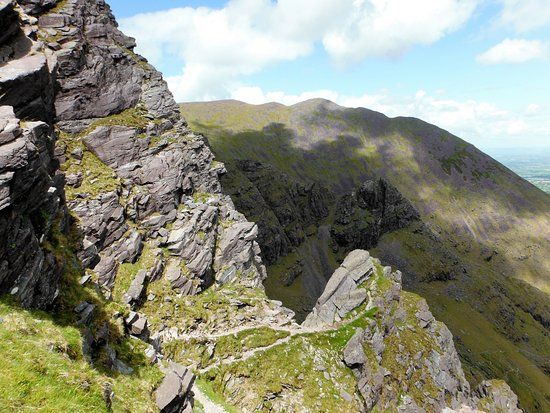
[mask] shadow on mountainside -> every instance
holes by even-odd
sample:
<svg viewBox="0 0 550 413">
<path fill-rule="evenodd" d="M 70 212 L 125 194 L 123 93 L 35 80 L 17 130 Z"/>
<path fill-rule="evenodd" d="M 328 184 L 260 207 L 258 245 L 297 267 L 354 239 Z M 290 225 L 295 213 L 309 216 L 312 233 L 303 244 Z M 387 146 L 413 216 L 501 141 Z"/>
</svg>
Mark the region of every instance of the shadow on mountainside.
<svg viewBox="0 0 550 413">
<path fill-rule="evenodd" d="M 489 238 L 496 232 L 506 233 L 527 219 L 535 221 L 540 214 L 544 232 L 544 202 L 550 197 L 543 193 L 532 195 L 530 186 L 472 146 L 439 129 L 426 131 L 426 123 L 416 120 L 407 123 L 409 130 L 403 132 L 401 124 L 407 120 L 400 118 L 380 122 L 370 127 L 368 140 L 355 133 L 343 133 L 329 141 L 309 142 L 307 146 L 296 144 L 297 135 L 293 129 L 282 123 L 272 123 L 257 131 L 253 130 L 238 133 L 194 122 L 194 129 L 206 135 L 219 161 L 226 162 L 231 175 L 233 160 L 245 159 L 267 163 L 300 181 L 309 184 L 314 182 L 329 188 L 336 194 L 343 194 L 368 180 L 380 175 L 400 189 L 419 210 L 431 234 L 415 233 L 406 229 L 385 234 L 372 252 L 385 263 L 403 271 L 405 288 L 425 296 L 437 318 L 446 323 L 452 331 L 466 371 L 474 382 L 495 377 L 507 380 L 519 396 L 525 411 L 544 411 L 550 409 L 550 381 L 549 377 L 550 341 L 548 334 L 550 307 L 546 294 L 515 278 L 515 269 L 526 261 L 511 261 L 511 255 L 498 253 Z M 451 212 L 464 210 L 464 216 L 456 217 L 440 212 L 447 205 L 451 206 Z M 462 204 L 480 208 L 475 222 Z M 407 139 L 394 137 L 396 127 Z M 365 115 L 362 110 L 355 110 L 353 116 L 360 117 Z M 509 196 L 517 186 L 520 192 L 513 197 Z M 499 207 L 496 212 L 487 209 L 487 205 Z M 299 291 L 293 290 L 294 300 L 299 299 Z M 252 221 L 259 220 L 257 215 L 246 217 Z M 507 185 L 503 191 L 497 192 L 501 185 Z M 485 221 L 483 213 L 488 212 L 489 219 Z M 235 198 L 235 191 L 226 191 Z M 508 217 L 504 223 L 499 217 Z M 534 200 L 532 208 L 526 207 Z M 314 290 L 322 291 L 324 285 Z"/>
</svg>

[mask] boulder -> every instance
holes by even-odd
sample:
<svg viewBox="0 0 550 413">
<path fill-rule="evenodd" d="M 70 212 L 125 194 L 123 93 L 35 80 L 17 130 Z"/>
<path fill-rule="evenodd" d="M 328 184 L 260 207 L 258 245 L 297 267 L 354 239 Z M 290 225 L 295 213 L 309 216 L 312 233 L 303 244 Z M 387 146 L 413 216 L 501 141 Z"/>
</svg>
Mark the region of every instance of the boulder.
<svg viewBox="0 0 550 413">
<path fill-rule="evenodd" d="M 171 363 L 166 375 L 161 384 L 155 393 L 156 404 L 162 413 L 178 413 L 183 411 L 187 405 L 191 404 L 192 396 L 191 391 L 195 378 L 194 374 L 190 371 L 182 366 L 175 363 Z"/>
<path fill-rule="evenodd" d="M 348 367 L 357 367 L 365 363 L 367 359 L 363 349 L 363 342 L 364 342 L 362 329 L 358 329 L 354 335 L 348 342 L 344 350 L 343 355 L 343 359 L 345 363 Z"/>
<path fill-rule="evenodd" d="M 147 335 L 148 331 L 148 322 L 145 316 L 133 311 L 131 311 L 129 315 L 125 321 L 127 327 L 130 334 L 137 336 Z"/>
<path fill-rule="evenodd" d="M 333 274 L 326 285 L 313 310 L 306 318 L 304 325 L 309 327 L 324 325 L 331 325 L 335 322 L 342 319 L 365 302 L 367 298 L 367 290 L 360 286 L 370 277 L 374 270 L 374 262 L 367 251 L 359 250 L 355 250 L 348 255 L 342 264 Z"/>
<path fill-rule="evenodd" d="M 130 286 L 126 293 L 123 296 L 123 301 L 133 307 L 137 306 L 140 302 L 144 293 L 148 276 L 147 271 L 142 269 L 136 275 L 132 281 Z"/>
</svg>

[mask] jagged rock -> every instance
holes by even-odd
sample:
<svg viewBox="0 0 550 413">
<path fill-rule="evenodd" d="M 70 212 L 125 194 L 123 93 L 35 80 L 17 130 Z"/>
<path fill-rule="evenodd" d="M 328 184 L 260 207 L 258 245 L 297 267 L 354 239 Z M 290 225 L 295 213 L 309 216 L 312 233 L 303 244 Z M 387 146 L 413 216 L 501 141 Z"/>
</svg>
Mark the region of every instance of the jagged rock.
<svg viewBox="0 0 550 413">
<path fill-rule="evenodd" d="M 99 127 L 84 138 L 84 142 L 87 148 L 106 164 L 114 169 L 140 159 L 144 151 L 148 149 L 149 139 L 138 137 L 138 130 L 124 126 L 114 126 L 112 127 Z"/>
<path fill-rule="evenodd" d="M 343 359 L 345 363 L 348 367 L 353 367 L 364 364 L 367 360 L 363 348 L 363 330 L 358 328 L 354 335 L 348 342 L 345 348 L 344 347 Z"/>
<path fill-rule="evenodd" d="M 198 207 L 191 217 L 171 232 L 167 242 L 168 248 L 173 255 L 177 255 L 184 259 L 186 263 L 186 267 L 196 278 L 203 279 L 207 279 L 210 274 L 213 260 L 213 255 L 212 251 L 215 245 L 215 235 L 217 215 L 217 208 L 207 205 Z"/>
<path fill-rule="evenodd" d="M 2 27 L 2 33 L 0 33 L 0 45 L 5 43 L 20 30 L 18 23 L 18 15 L 14 9 L 15 1 L 13 0 L 1 2 L 0 5 L 0 27 Z"/>
<path fill-rule="evenodd" d="M 67 231 L 68 218 L 63 203 L 63 197 L 56 187 L 59 183 L 53 179 L 50 171 L 54 170 L 53 142 L 52 131 L 44 122 L 28 122 L 22 129 L 12 107 L 2 106 L 6 95 L 2 95 L 4 86 L 0 84 L 0 136 L 3 141 L 0 146 L 0 293 L 12 292 L 24 306 L 46 308 L 53 303 L 58 293 L 57 289 L 62 269 L 62 263 L 58 263 L 52 253 L 42 248 L 41 241 L 49 236 L 53 225 L 63 232 Z M 0 69 L 0 78 L 6 67 Z"/>
<path fill-rule="evenodd" d="M 123 301 L 127 304 L 131 305 L 132 307 L 138 305 L 144 293 L 148 276 L 147 271 L 142 269 L 136 275 L 132 281 L 130 286 L 127 292 L 123 296 Z"/>
<path fill-rule="evenodd" d="M 126 319 L 125 322 L 130 334 L 137 336 L 147 335 L 148 331 L 148 322 L 146 317 L 136 312 L 132 311 Z"/>
<path fill-rule="evenodd" d="M 305 326 L 330 325 L 339 319 L 343 319 L 347 314 L 364 303 L 367 297 L 367 291 L 359 286 L 370 277 L 374 270 L 374 263 L 367 251 L 357 250 L 349 254 L 341 265 L 334 273 L 328 282 L 323 293 L 319 298 L 313 311 L 306 319 L 304 323 Z"/>
<path fill-rule="evenodd" d="M 337 214 L 334 223 L 331 228 L 331 235 L 337 245 L 347 248 L 370 248 L 376 245 L 381 235 L 387 232 L 406 227 L 419 219 L 419 214 L 406 198 L 401 195 L 398 190 L 382 178 L 366 181 L 354 191 L 341 197 L 336 207 Z"/>
<path fill-rule="evenodd" d="M 80 226 L 88 241 L 95 245 L 99 251 L 121 238 L 123 234 L 127 231 L 128 227 L 125 221 L 124 209 L 119 202 L 117 192 L 109 192 L 100 195 L 97 199 L 73 201 L 68 205 L 78 217 L 80 221 Z"/>
<path fill-rule="evenodd" d="M 92 322 L 93 318 L 93 314 L 96 307 L 95 305 L 85 301 L 81 303 L 73 310 L 80 316 L 80 319 L 78 323 L 87 326 Z"/>
<path fill-rule="evenodd" d="M 429 326 L 434 320 L 434 318 L 430 311 L 429 311 L 427 303 L 423 300 L 418 311 L 416 315 L 419 321 L 422 328 L 425 328 Z"/>
<path fill-rule="evenodd" d="M 198 293 L 198 290 L 196 284 L 184 274 L 180 266 L 176 261 L 172 260 L 168 265 L 165 274 L 166 278 L 170 283 L 173 289 L 184 295 L 194 295 Z"/>
<path fill-rule="evenodd" d="M 16 115 L 20 118 L 47 121 L 51 121 L 53 117 L 53 91 L 52 78 L 50 73 L 45 55 L 41 53 L 23 55 L 18 59 L 10 60 L 4 65 L 0 71 L 0 105 L 8 105 L 13 107 Z"/>
<path fill-rule="evenodd" d="M 170 363 L 169 369 L 163 381 L 155 393 L 157 407 L 159 408 L 162 413 L 176 413 L 184 411 L 191 402 L 190 392 L 195 379 L 194 374 L 190 371 L 182 366 L 175 363 Z"/>
<path fill-rule="evenodd" d="M 18 0 L 17 2 L 22 6 L 26 13 L 32 15 L 36 15 L 54 7 L 59 0 Z"/>
<path fill-rule="evenodd" d="M 477 401 L 479 408 L 488 413 L 497 413 L 501 412 L 512 413 L 520 413 L 523 411 L 518 408 L 518 399 L 514 392 L 510 388 L 507 383 L 499 380 L 490 380 L 488 381 L 483 381 L 476 391 Z"/>
</svg>

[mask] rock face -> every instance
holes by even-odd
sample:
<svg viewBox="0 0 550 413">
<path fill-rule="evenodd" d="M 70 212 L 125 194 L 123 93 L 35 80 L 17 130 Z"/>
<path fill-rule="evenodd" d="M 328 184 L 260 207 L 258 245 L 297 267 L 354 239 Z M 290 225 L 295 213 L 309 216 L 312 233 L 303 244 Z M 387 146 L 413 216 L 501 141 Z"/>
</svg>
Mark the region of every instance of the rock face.
<svg viewBox="0 0 550 413">
<path fill-rule="evenodd" d="M 11 293 L 26 307 L 48 308 L 55 302 L 65 261 L 57 249 L 59 238 L 67 235 L 72 224 L 78 234 L 78 259 L 88 272 L 80 283 L 93 283 L 110 299 L 117 290 L 117 298 L 134 310 L 124 321 L 128 333 L 156 345 L 146 317 L 139 312 L 150 284 L 168 284 L 176 294 L 196 294 L 213 284 L 240 283 L 247 286 L 259 286 L 266 275 L 257 241 L 257 227 L 236 211 L 230 198 L 222 194 L 218 175 L 225 173 L 223 165 L 215 162 L 205 139 L 189 131 L 160 73 L 134 52 L 135 41 L 120 32 L 108 5 L 103 0 L 21 0 L 0 2 L 0 211 L 0 293 Z M 159 390 L 157 400 L 162 411 L 188 411 L 192 404 L 189 391 L 194 375 L 174 369 Z M 86 330 L 85 353 L 90 354 L 102 345 L 114 370 L 129 372 L 106 343 L 108 332 L 94 334 Z M 78 307 L 77 313 L 86 329 L 94 316 L 94 304 Z M 123 281 L 120 274 L 139 262 L 142 269 Z"/>
<path fill-rule="evenodd" d="M 364 401 L 364 410 L 416 412 L 470 409 L 479 408 L 483 411 L 517 412 L 517 398 L 507 385 L 497 381 L 490 381 L 481 385 L 480 389 L 472 392 L 463 372 L 450 332 L 445 325 L 435 320 L 424 300 L 401 290 L 401 273 L 392 271 L 390 267 L 382 268 L 379 261 L 371 257 L 367 251 L 355 250 L 349 254 L 331 278 L 313 310 L 302 325 L 307 328 L 329 328 L 344 321 L 348 322 L 361 316 L 364 311 L 369 311 L 374 315 L 365 329 L 358 328 L 343 350 L 342 359 L 345 364 L 354 370 L 357 380 L 357 389 Z"/>
<path fill-rule="evenodd" d="M 243 230 L 244 217 L 236 212 L 229 198 L 221 195 L 218 176 L 225 168 L 213 163 L 213 157 L 203 138 L 189 132 L 160 74 L 143 59 L 132 52 L 136 42 L 120 33 L 108 6 L 102 1 L 71 0 L 60 3 L 54 12 L 49 11 L 57 2 L 20 2 L 23 9 L 32 15 L 19 22 L 15 2 L 4 6 L 0 15 L 8 27 L 23 28 L 27 36 L 4 35 L 3 39 L 22 52 L 14 55 L 0 71 L 1 104 L 10 104 L 3 110 L 2 155 L 2 204 L 7 215 L 9 206 L 28 215 L 48 215 L 55 219 L 57 211 L 53 203 L 64 204 L 62 176 L 58 171 L 53 146 L 56 140 L 51 121 L 55 118 L 60 137 L 55 152 L 73 188 L 68 198 L 68 206 L 78 218 L 83 237 L 80 257 L 84 266 L 95 270 L 101 285 L 107 293 L 113 288 L 120 263 L 134 263 L 140 256 L 144 243 L 150 241 L 167 247 L 174 259 L 185 264 L 186 277 L 195 285 L 189 292 L 195 293 L 213 282 L 217 270 L 231 268 L 256 285 L 266 275 L 259 256 L 255 232 Z M 5 259 L 10 271 L 0 285 L 7 291 L 15 287 L 14 274 L 25 271 Z M 32 124 L 22 133 L 16 116 L 50 122 L 46 124 Z M 44 268 L 54 267 L 52 258 L 38 258 L 36 263 L 26 259 L 26 265 Z M 27 211 L 17 204 L 19 199 L 34 201 L 42 192 L 45 202 L 29 202 L 33 210 Z M 39 231 L 49 228 L 51 222 L 41 223 L 38 216 L 32 225 Z M 52 288 L 44 302 L 51 302 L 55 294 L 56 282 L 46 282 Z M 51 281 L 59 276 L 59 271 L 53 268 L 52 272 Z M 216 251 L 216 239 L 221 239 L 222 250 Z M 194 194 L 205 197 L 199 202 L 194 202 Z M 18 245 L 17 241 L 5 236 L 8 243 Z M 29 48 L 21 49 L 22 37 Z M 173 228 L 169 234 L 165 228 L 169 224 Z M 25 193 L 27 187 L 36 193 Z M 58 173 L 56 185 L 52 178 Z M 9 187 L 22 193 L 10 192 Z M 37 233 L 38 240 L 45 233 Z"/>
<path fill-rule="evenodd" d="M 10 293 L 18 298 L 24 306 L 32 307 L 47 308 L 57 296 L 57 287 L 62 268 L 48 247 L 48 242 L 52 232 L 67 230 L 67 213 L 64 205 L 63 178 L 56 174 L 57 165 L 53 154 L 55 138 L 49 125 L 42 122 L 27 122 L 23 127 L 16 117 L 11 106 L 0 106 L 0 293 Z"/>
<path fill-rule="evenodd" d="M 189 394 L 193 385 L 195 377 L 190 371 L 182 366 L 175 363 L 171 363 L 167 373 L 162 383 L 156 391 L 156 404 L 162 413 L 191 413 L 193 410 L 193 406 L 190 400 Z"/>
<path fill-rule="evenodd" d="M 376 245 L 382 234 L 404 228 L 408 226 L 415 221 L 419 220 L 419 214 L 409 202 L 399 192 L 396 188 L 381 179 L 366 181 L 351 194 L 343 196 L 337 204 L 335 221 L 331 229 L 331 234 L 337 245 L 346 248 L 370 248 Z"/>
</svg>

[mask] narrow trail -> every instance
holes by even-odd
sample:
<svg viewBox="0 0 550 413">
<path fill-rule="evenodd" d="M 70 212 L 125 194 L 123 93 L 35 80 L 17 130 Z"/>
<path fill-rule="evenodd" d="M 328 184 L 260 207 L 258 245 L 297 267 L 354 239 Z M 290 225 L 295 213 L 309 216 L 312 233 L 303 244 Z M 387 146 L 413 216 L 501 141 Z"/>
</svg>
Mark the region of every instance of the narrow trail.
<svg viewBox="0 0 550 413">
<path fill-rule="evenodd" d="M 225 365 L 244 361 L 250 358 L 256 354 L 260 352 L 264 352 L 272 348 L 286 343 L 290 341 L 294 336 L 300 333 L 296 332 L 292 333 L 286 337 L 278 340 L 271 344 L 267 346 L 261 347 L 257 347 L 243 352 L 240 357 L 229 356 L 228 358 L 218 361 L 205 368 L 198 370 L 199 374 L 203 374 L 221 365 Z"/>
<path fill-rule="evenodd" d="M 204 408 L 204 413 L 228 413 L 226 409 L 219 405 L 215 403 L 203 393 L 201 389 L 195 383 L 192 388 L 194 395 L 195 400 L 199 401 Z"/>
<path fill-rule="evenodd" d="M 208 334 L 196 332 L 190 333 L 182 333 L 177 336 L 177 340 L 189 340 L 193 339 L 204 340 L 214 340 L 226 336 L 235 335 L 243 331 L 245 331 L 265 327 L 275 331 L 287 332 L 291 334 L 298 334 L 320 332 L 331 328 L 323 327 L 313 328 L 301 326 L 297 324 L 288 326 L 277 325 L 273 325 L 266 323 L 259 323 L 257 324 L 252 324 L 244 325 L 218 333 L 212 333 Z"/>
</svg>

